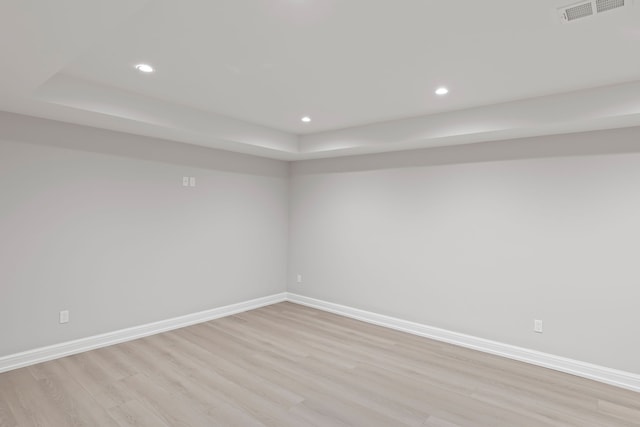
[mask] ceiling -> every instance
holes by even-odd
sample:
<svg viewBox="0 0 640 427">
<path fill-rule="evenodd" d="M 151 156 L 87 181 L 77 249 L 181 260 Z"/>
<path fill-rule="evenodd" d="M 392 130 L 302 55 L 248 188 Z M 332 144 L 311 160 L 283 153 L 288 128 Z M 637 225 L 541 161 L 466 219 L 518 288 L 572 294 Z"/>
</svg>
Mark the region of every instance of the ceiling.
<svg viewBox="0 0 640 427">
<path fill-rule="evenodd" d="M 540 0 L 431 1 L 427 0 L 58 0 L 3 0 L 0 7 L 0 110 L 288 160 L 394 150 L 640 125 L 640 3 L 563 25 L 555 9 L 574 1 Z M 133 67 L 140 63 L 152 64 L 156 71 L 145 76 Z M 446 97 L 433 94 L 440 85 L 451 89 Z M 311 116 L 311 123 L 302 123 L 303 116 Z"/>
</svg>

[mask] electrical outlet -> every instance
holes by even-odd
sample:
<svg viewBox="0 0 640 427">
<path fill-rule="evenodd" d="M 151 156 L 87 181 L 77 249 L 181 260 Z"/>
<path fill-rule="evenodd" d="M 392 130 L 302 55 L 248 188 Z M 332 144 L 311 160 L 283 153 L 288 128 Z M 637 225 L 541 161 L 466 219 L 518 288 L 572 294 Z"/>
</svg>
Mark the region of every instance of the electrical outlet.
<svg viewBox="0 0 640 427">
<path fill-rule="evenodd" d="M 68 323 L 69 321 L 69 312 L 68 310 L 64 310 L 59 312 L 59 323 L 61 324 Z"/>
<path fill-rule="evenodd" d="M 182 181 L 182 185 L 186 187 L 188 187 L 190 183 L 190 177 L 186 176 L 183 176 Z"/>
<path fill-rule="evenodd" d="M 534 319 L 534 332 L 538 333 L 542 333 L 543 331 L 543 324 L 542 320 L 540 320 L 536 319 L 535 321 Z"/>
<path fill-rule="evenodd" d="M 192 187 L 196 187 L 196 178 L 194 177 L 189 177 L 189 186 Z"/>
<path fill-rule="evenodd" d="M 302 274 L 297 274 L 297 278 L 296 279 L 297 283 L 301 283 L 303 282 L 303 278 Z"/>
</svg>

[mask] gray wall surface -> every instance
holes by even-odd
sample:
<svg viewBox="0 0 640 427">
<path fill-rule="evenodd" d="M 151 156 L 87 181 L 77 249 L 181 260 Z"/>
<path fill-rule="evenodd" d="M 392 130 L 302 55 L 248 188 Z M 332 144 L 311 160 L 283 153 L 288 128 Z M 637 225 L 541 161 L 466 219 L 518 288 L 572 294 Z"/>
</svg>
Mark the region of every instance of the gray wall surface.
<svg viewBox="0 0 640 427">
<path fill-rule="evenodd" d="M 286 291 L 288 175 L 288 163 L 3 113 L 0 119 L 0 356 L 191 313 Z M 182 176 L 196 176 L 196 188 L 182 187 Z M 61 326 L 58 321 L 59 310 L 70 310 L 70 322 Z"/>
<path fill-rule="evenodd" d="M 0 356 L 174 317 L 288 290 L 292 292 L 451 330 L 640 374 L 640 329 L 638 251 L 640 239 L 640 128 L 635 128 L 291 163 L 283 162 L 0 112 Z M 58 311 L 70 309 L 71 323 L 58 325 Z M 182 176 L 197 177 L 196 188 L 182 187 Z M 533 319 L 544 320 L 544 334 L 533 333 Z M 297 273 L 303 274 L 303 284 L 296 284 Z"/>
<path fill-rule="evenodd" d="M 488 339 L 640 374 L 640 261 L 640 129 L 626 129 L 383 154 L 297 162 L 292 165 L 288 291 L 308 296 Z M 544 320 L 544 334 L 533 333 L 534 318 Z M 303 274 L 303 284 L 296 283 L 296 274 Z"/>
</svg>

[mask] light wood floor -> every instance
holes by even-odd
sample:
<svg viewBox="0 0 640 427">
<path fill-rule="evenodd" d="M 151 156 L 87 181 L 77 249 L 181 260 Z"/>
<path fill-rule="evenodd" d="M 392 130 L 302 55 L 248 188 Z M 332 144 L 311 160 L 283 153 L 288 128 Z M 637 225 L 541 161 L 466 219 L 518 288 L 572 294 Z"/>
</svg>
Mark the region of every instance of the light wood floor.
<svg viewBox="0 0 640 427">
<path fill-rule="evenodd" d="M 175 331 L 0 374 L 0 426 L 296 426 L 401 426 L 444 427 L 467 426 L 515 427 L 540 426 L 640 426 L 640 394 L 564 374 L 378 327 L 290 303 L 283 303 Z"/>
</svg>

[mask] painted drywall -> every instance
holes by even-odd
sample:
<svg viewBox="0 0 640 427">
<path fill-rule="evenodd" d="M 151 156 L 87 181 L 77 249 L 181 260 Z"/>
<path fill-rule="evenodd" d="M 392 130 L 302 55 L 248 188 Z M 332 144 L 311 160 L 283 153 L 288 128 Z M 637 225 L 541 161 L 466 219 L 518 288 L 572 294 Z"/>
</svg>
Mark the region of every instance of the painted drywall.
<svg viewBox="0 0 640 427">
<path fill-rule="evenodd" d="M 635 373 L 640 373 L 640 280 L 638 254 L 640 231 L 640 128 L 616 130 L 373 155 L 295 162 L 291 168 L 289 271 L 288 290 L 299 294 L 441 328 Z M 534 318 L 544 321 L 544 334 L 533 333 Z M 303 274 L 303 283 L 297 283 L 297 274 Z"/>
<path fill-rule="evenodd" d="M 636 128 L 291 163 L 283 162 L 0 112 L 0 356 L 231 304 L 284 291 L 288 266 L 288 289 L 294 293 L 640 374 L 639 326 L 636 248 L 640 239 L 640 203 L 636 189 L 640 180 L 640 129 Z M 71 323 L 58 325 L 58 310 L 70 309 Z M 197 177 L 197 188 L 182 188 L 182 176 Z M 544 334 L 532 333 L 534 317 L 544 320 Z M 297 273 L 303 274 L 303 284 L 296 284 Z"/>
<path fill-rule="evenodd" d="M 0 356 L 179 316 L 281 292 L 286 289 L 288 165 L 283 162 L 21 116 L 0 113 Z M 70 323 L 62 325 L 58 322 L 58 311 L 70 310 Z M 196 188 L 182 186 L 182 176 L 196 177 Z"/>
</svg>

